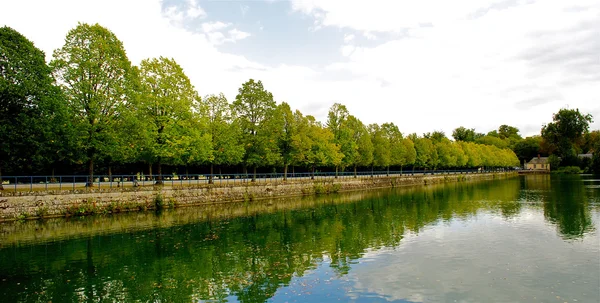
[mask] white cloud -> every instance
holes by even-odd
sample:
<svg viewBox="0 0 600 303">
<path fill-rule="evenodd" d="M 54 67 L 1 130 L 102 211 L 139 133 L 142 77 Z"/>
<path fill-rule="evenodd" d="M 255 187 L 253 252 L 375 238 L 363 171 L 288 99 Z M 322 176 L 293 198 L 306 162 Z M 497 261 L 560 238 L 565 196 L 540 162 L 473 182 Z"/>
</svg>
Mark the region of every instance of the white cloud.
<svg viewBox="0 0 600 303">
<path fill-rule="evenodd" d="M 218 21 L 214 21 L 212 22 L 208 22 L 202 23 L 202 30 L 206 33 L 208 33 L 221 30 L 231 26 L 231 23 L 225 23 Z"/>
<path fill-rule="evenodd" d="M 324 121 L 329 105 L 340 102 L 365 123 L 395 122 L 404 133 L 443 130 L 449 135 L 456 126 L 474 127 L 483 132 L 504 124 L 514 125 L 531 133 L 538 132 L 542 124 L 551 120 L 552 113 L 565 105 L 598 114 L 593 128 L 600 128 L 599 60 L 600 46 L 600 4 L 598 0 L 580 0 L 574 8 L 573 3 L 559 0 L 527 1 L 387 1 L 304 1 L 291 3 L 297 11 L 308 14 L 315 22 L 313 28 L 328 27 L 342 28 L 341 34 L 346 33 L 343 44 L 339 46 L 340 60 L 324 67 L 292 66 L 277 62 L 254 62 L 241 55 L 219 52 L 218 45 L 246 39 L 251 35 L 229 23 L 216 21 L 201 23 L 200 32 L 192 32 L 182 26 L 192 18 L 204 18 L 206 14 L 196 1 L 187 1 L 184 9 L 170 8 L 161 11 L 160 0 L 100 1 L 57 0 L 51 1 L 20 0 L 7 3 L 0 12 L 0 24 L 13 27 L 31 40 L 50 57 L 53 50 L 63 45 L 65 34 L 80 22 L 99 23 L 113 31 L 123 42 L 131 61 L 137 65 L 143 58 L 163 56 L 174 58 L 184 69 L 201 95 L 223 92 L 230 99 L 234 99 L 238 87 L 250 78 L 262 80 L 278 101 L 287 101 L 293 107 Z M 357 37 L 376 35 L 378 45 L 368 47 L 359 43 Z M 406 34 L 405 38 L 385 41 L 386 34 Z M 268 27 L 261 35 L 269 34 Z"/>
<path fill-rule="evenodd" d="M 531 124 L 541 125 L 551 120 L 552 113 L 567 104 L 572 108 L 578 107 L 588 112 L 600 112 L 600 92 L 592 87 L 600 85 L 598 52 L 600 48 L 600 1 L 581 1 L 575 9 L 572 3 L 558 0 L 530 1 L 426 1 L 298 1 L 292 3 L 293 8 L 314 17 L 319 26 L 331 26 L 357 31 L 368 37 L 378 32 L 397 33 L 408 30 L 408 36 L 370 47 L 348 44 L 340 46 L 341 54 L 350 60 L 330 64 L 327 70 L 353 74 L 371 81 L 383 80 L 387 85 L 373 88 L 367 102 L 356 97 L 341 102 L 356 104 L 365 120 L 369 122 L 394 121 L 403 131 L 420 133 L 440 128 L 450 135 L 453 128 L 463 124 L 484 131 L 496 128 L 501 124 L 512 124 L 528 130 L 528 134 L 539 133 Z"/>
<path fill-rule="evenodd" d="M 188 0 L 188 8 L 186 12 L 187 17 L 192 18 L 204 17 L 206 16 L 206 12 L 201 8 L 196 0 Z"/>
<path fill-rule="evenodd" d="M 230 38 L 232 41 L 233 42 L 244 39 L 251 36 L 251 34 L 246 32 L 241 31 L 237 29 L 233 29 L 228 31 L 229 35 L 230 33 Z"/>
</svg>

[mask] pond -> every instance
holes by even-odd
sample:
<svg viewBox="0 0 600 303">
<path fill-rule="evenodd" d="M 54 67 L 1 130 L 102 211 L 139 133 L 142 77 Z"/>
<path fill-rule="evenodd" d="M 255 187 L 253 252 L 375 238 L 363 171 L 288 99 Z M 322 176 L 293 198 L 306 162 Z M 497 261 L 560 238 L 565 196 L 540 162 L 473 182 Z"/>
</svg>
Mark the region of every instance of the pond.
<svg viewBox="0 0 600 303">
<path fill-rule="evenodd" d="M 152 213 L 138 213 L 0 224 L 0 295 L 3 302 L 357 302 L 600 302 L 600 178 L 589 176 L 564 176 L 535 175 L 498 180 L 357 192 L 334 195 L 215 205 Z"/>
</svg>

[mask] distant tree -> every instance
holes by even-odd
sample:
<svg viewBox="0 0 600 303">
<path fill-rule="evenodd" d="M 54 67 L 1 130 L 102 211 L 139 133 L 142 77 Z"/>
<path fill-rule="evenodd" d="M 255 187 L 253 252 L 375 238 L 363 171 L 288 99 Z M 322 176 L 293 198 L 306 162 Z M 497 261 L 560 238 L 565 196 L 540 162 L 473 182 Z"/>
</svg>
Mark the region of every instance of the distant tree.
<svg viewBox="0 0 600 303">
<path fill-rule="evenodd" d="M 405 138 L 401 141 L 404 146 L 404 153 L 400 163 L 401 171 L 402 173 L 402 167 L 412 165 L 415 163 L 416 157 L 416 152 L 415 147 L 413 141 L 409 138 Z"/>
<path fill-rule="evenodd" d="M 293 158 L 293 150 L 292 139 L 296 132 L 297 126 L 296 128 L 294 116 L 290 107 L 286 102 L 282 102 L 281 104 L 277 106 L 276 113 L 275 115 L 277 118 L 281 134 L 278 142 L 280 152 L 284 167 L 284 180 L 287 180 L 288 166 L 292 162 Z"/>
<path fill-rule="evenodd" d="M 373 157 L 373 166 L 377 167 L 386 168 L 390 166 L 391 160 L 391 151 L 390 140 L 386 132 L 383 128 L 376 124 L 370 124 L 368 127 L 369 131 L 373 144 L 374 148 Z"/>
<path fill-rule="evenodd" d="M 442 131 L 435 131 L 430 133 L 426 133 L 422 136 L 425 138 L 431 139 L 434 142 L 441 142 L 446 136 L 444 132 Z"/>
<path fill-rule="evenodd" d="M 280 162 L 280 153 L 278 147 L 278 132 L 277 125 L 273 123 L 276 106 L 272 93 L 265 90 L 261 81 L 255 81 L 252 78 L 239 88 L 236 99 L 233 103 L 233 108 L 242 131 L 242 141 L 245 149 L 245 153 L 243 162 L 245 171 L 248 166 L 253 167 L 253 182 L 255 177 L 257 167 L 273 165 Z"/>
<path fill-rule="evenodd" d="M 297 127 L 297 131 L 292 137 L 292 163 L 310 168 L 313 179 L 316 166 L 336 166 L 340 164 L 344 155 L 342 154 L 338 145 L 334 143 L 334 136 L 330 129 L 324 127 L 311 116 L 304 117 L 298 110 L 294 115 L 295 123 Z"/>
<path fill-rule="evenodd" d="M 458 141 L 472 142 L 475 141 L 475 135 L 476 137 L 475 129 L 471 128 L 472 129 L 468 129 L 462 126 L 460 127 L 459 127 L 454 130 L 452 135 L 455 140 Z"/>
<path fill-rule="evenodd" d="M 529 161 L 534 157 L 541 153 L 541 148 L 540 146 L 542 139 L 540 136 L 534 136 L 532 137 L 528 137 L 518 142 L 513 148 L 514 151 L 518 158 L 521 163 Z"/>
<path fill-rule="evenodd" d="M 350 116 L 349 112 L 345 106 L 339 103 L 335 103 L 331 107 L 328 113 L 327 126 L 334 136 L 334 142 L 339 145 L 341 151 L 344 156 L 341 163 L 342 169 L 346 167 L 354 164 L 358 155 L 358 144 L 353 140 L 354 134 L 351 132 L 353 131 L 348 125 L 348 120 Z M 336 167 L 336 174 L 338 170 L 338 167 Z"/>
<path fill-rule="evenodd" d="M 568 165 L 572 165 L 577 163 L 577 153 L 580 151 L 576 148 L 581 144 L 584 135 L 588 132 L 589 125 L 592 121 L 592 115 L 588 114 L 583 114 L 577 109 L 562 109 L 553 115 L 553 122 L 549 123 L 542 128 L 542 136 L 549 145 L 555 148 L 557 155 L 562 158 L 562 163 Z"/>
<path fill-rule="evenodd" d="M 350 130 L 352 134 L 352 139 L 357 145 L 357 152 L 353 160 L 354 174 L 356 178 L 357 172 L 357 166 L 371 166 L 373 162 L 373 156 L 374 148 L 370 133 L 365 125 L 358 119 L 350 114 L 345 124 Z"/>
<path fill-rule="evenodd" d="M 88 186 L 93 186 L 94 161 L 100 157 L 105 156 L 112 151 L 105 146 L 111 146 L 110 142 L 115 140 L 117 135 L 116 129 L 120 118 L 120 113 L 127 110 L 130 105 L 128 101 L 131 97 L 131 64 L 125 52 L 122 42 L 109 30 L 97 24 L 93 25 L 80 23 L 77 27 L 69 31 L 62 47 L 54 51 L 54 59 L 50 64 L 54 71 L 55 78 L 64 91 L 68 105 L 75 114 L 73 125 L 77 134 L 77 147 L 83 151 L 84 158 L 88 163 L 89 181 Z"/>
<path fill-rule="evenodd" d="M 506 125 L 501 125 L 498 130 L 498 134 L 501 139 L 507 139 L 513 137 L 521 138 L 519 134 L 519 129 L 515 127 Z"/>
<path fill-rule="evenodd" d="M 479 144 L 490 145 L 495 146 L 502 149 L 504 148 L 508 148 L 510 143 L 506 140 L 502 139 L 498 136 L 485 135 L 487 136 L 480 137 L 475 140 L 475 142 Z"/>
<path fill-rule="evenodd" d="M 151 161 L 157 164 L 157 183 L 161 185 L 162 163 L 175 164 L 183 164 L 183 157 L 194 158 L 189 150 L 189 146 L 194 146 L 194 153 L 201 152 L 197 148 L 201 149 L 204 158 L 208 158 L 210 151 L 210 144 L 195 144 L 203 135 L 195 133 L 198 127 L 192 127 L 192 108 L 199 98 L 193 86 L 181 67 L 172 59 L 161 57 L 141 61 L 141 82 L 143 93 L 140 108 L 144 113 L 148 123 L 149 140 L 147 147 Z"/>
<path fill-rule="evenodd" d="M 211 175 L 210 182 L 213 182 L 212 177 L 214 171 L 214 165 L 220 166 L 225 165 L 237 165 L 242 161 L 244 154 L 244 148 L 240 142 L 241 136 L 241 129 L 234 123 L 235 119 L 231 106 L 223 94 L 211 95 L 204 98 L 204 103 L 206 103 L 208 120 L 208 127 L 212 142 L 212 157 L 210 163 L 211 166 L 210 171 Z"/>
<path fill-rule="evenodd" d="M 2 187 L 2 168 L 6 165 L 11 165 L 12 171 L 17 174 L 22 174 L 21 169 L 27 168 L 30 172 L 38 166 L 62 160 L 64 155 L 70 152 L 68 145 L 70 126 L 69 116 L 59 89 L 54 86 L 50 67 L 46 64 L 44 53 L 29 40 L 14 29 L 7 27 L 0 27 L 0 34 L 0 191 Z"/>
</svg>

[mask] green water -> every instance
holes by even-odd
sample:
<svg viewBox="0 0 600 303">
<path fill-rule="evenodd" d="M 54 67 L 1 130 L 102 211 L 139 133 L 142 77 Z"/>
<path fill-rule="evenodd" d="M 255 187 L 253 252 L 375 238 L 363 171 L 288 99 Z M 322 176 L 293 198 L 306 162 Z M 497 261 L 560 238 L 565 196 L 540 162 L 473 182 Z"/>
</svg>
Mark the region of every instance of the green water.
<svg viewBox="0 0 600 303">
<path fill-rule="evenodd" d="M 420 188 L 394 189 L 327 196 L 180 209 L 157 214 L 145 213 L 0 224 L 0 302 L 188 302 L 192 301 L 249 302 L 600 302 L 600 179 L 589 176 L 560 177 L 545 175 L 472 183 L 445 184 Z"/>
</svg>

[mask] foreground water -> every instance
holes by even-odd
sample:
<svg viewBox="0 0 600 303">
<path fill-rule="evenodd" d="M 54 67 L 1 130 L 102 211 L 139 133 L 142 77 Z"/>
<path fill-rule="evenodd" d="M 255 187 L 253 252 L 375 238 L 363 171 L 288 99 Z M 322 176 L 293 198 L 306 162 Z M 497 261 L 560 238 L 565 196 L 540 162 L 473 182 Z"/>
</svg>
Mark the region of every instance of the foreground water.
<svg viewBox="0 0 600 303">
<path fill-rule="evenodd" d="M 555 176 L 528 176 L 505 180 L 452 184 L 415 188 L 362 192 L 332 196 L 189 208 L 155 214 L 141 213 L 67 220 L 61 219 L 5 224 L 0 224 L 0 302 L 121 302 L 126 301 L 157 302 L 221 301 L 236 302 L 600 302 L 600 180 L 590 176 L 559 177 Z"/>
</svg>

